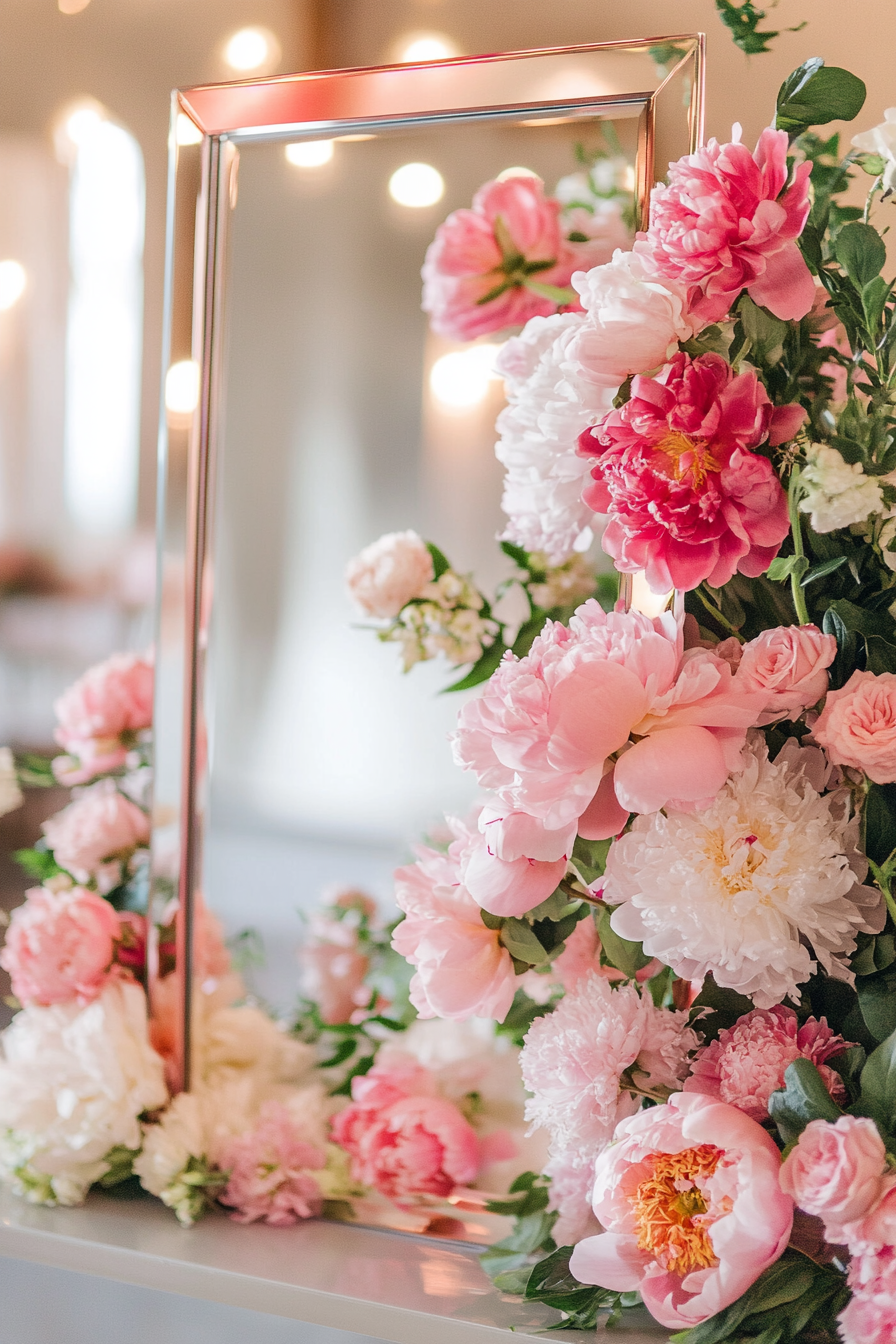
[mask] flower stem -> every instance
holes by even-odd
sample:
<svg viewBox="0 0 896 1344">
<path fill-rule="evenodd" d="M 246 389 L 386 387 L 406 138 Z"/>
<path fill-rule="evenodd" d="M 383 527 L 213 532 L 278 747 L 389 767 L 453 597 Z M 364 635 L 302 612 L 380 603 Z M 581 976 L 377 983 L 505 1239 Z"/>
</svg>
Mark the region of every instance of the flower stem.
<svg viewBox="0 0 896 1344">
<path fill-rule="evenodd" d="M 708 597 L 703 591 L 700 584 L 694 591 L 704 606 L 716 622 L 725 629 L 742 644 L 746 642 L 744 638 L 728 619 L 724 616 L 719 608 Z"/>
<path fill-rule="evenodd" d="M 805 558 L 798 504 L 800 496 L 800 469 L 795 464 L 791 471 L 788 489 L 788 509 L 794 548 L 794 555 L 797 560 Z M 804 566 L 796 566 L 791 573 L 791 588 L 793 603 L 799 625 L 806 625 L 810 623 L 804 590 L 801 585 L 802 574 L 806 571 Z"/>
</svg>

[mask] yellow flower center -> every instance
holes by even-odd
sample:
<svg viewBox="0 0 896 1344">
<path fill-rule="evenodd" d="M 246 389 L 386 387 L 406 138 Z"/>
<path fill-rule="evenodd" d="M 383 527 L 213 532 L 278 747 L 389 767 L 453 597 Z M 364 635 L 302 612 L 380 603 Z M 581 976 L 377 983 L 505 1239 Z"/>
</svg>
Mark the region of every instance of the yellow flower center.
<svg viewBox="0 0 896 1344">
<path fill-rule="evenodd" d="M 667 1271 L 684 1276 L 694 1271 L 718 1264 L 703 1217 L 707 1209 L 706 1201 L 696 1182 L 712 1176 L 722 1155 L 721 1150 L 709 1143 L 674 1154 L 656 1153 L 651 1156 L 652 1172 L 638 1186 L 631 1197 L 632 1208 L 636 1216 L 639 1249 L 650 1252 Z"/>
<path fill-rule="evenodd" d="M 692 438 L 680 431 L 670 430 L 656 446 L 658 450 L 666 454 L 671 461 L 674 478 L 679 481 L 690 475 L 692 485 L 698 488 L 703 485 L 709 473 L 721 471 L 721 465 L 713 456 L 705 440 Z"/>
</svg>

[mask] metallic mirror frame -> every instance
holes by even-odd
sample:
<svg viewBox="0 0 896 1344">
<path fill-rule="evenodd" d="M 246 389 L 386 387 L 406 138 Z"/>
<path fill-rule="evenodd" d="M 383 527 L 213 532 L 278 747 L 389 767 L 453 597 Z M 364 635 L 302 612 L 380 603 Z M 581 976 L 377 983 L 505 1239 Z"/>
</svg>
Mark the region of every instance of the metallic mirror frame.
<svg viewBox="0 0 896 1344">
<path fill-rule="evenodd" d="M 684 127 L 684 139 L 692 151 L 703 141 L 704 38 L 692 35 L 503 54 L 410 65 L 305 74 L 187 89 L 173 94 L 170 145 L 164 368 L 181 359 L 195 359 L 200 374 L 197 406 L 192 413 L 167 418 L 163 394 L 160 421 L 158 518 L 159 560 L 156 716 L 156 806 L 154 818 L 151 924 L 158 922 L 163 904 L 176 892 L 177 1085 L 187 1089 L 191 1077 L 192 953 L 201 872 L 207 765 L 205 658 L 212 601 L 215 456 L 219 424 L 228 216 L 236 200 L 240 143 L 332 137 L 381 129 L 472 121 L 608 114 L 617 110 L 639 116 L 636 211 L 643 220 L 655 179 L 656 125 Z M 615 80 L 597 97 L 589 61 L 613 53 Z M 666 63 L 653 88 L 637 87 L 646 55 L 659 57 Z M 150 958 L 150 999 L 157 994 L 160 948 L 156 944 Z M 177 825 L 175 858 L 163 856 L 160 836 Z"/>
</svg>

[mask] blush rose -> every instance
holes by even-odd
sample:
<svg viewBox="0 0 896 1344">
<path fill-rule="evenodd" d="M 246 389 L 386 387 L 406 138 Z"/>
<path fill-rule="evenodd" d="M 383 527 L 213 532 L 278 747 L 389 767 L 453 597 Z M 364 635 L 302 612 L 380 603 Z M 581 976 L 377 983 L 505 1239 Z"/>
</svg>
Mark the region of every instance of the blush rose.
<svg viewBox="0 0 896 1344">
<path fill-rule="evenodd" d="M 820 1217 L 827 1224 L 842 1224 L 862 1218 L 873 1208 L 882 1195 L 886 1170 L 886 1149 L 876 1126 L 871 1119 L 846 1115 L 832 1123 L 822 1120 L 812 1120 L 803 1130 L 795 1147 L 784 1161 L 781 1171 L 781 1187 L 804 1212 Z"/>
<path fill-rule="evenodd" d="M 815 740 L 824 747 L 833 763 L 861 769 L 874 783 L 882 784 L 896 781 L 896 675 L 856 670 L 842 688 L 828 693 L 823 710 L 814 730 Z"/>
<path fill-rule="evenodd" d="M 745 690 L 766 693 L 767 703 L 758 723 L 763 725 L 785 717 L 795 720 L 804 710 L 817 703 L 828 689 L 828 668 L 836 657 L 837 645 L 833 636 L 822 633 L 815 625 L 778 627 L 767 630 L 746 644 L 742 651 L 737 678 Z"/>
</svg>

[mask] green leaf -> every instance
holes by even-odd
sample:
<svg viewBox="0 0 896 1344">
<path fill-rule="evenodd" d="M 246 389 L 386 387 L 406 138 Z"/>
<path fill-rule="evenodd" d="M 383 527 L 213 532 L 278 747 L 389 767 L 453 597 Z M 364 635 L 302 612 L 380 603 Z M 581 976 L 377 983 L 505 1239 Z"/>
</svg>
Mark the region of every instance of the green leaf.
<svg viewBox="0 0 896 1344">
<path fill-rule="evenodd" d="M 847 555 L 841 555 L 811 566 L 800 580 L 800 586 L 805 587 L 819 579 L 834 572 L 847 562 Z"/>
<path fill-rule="evenodd" d="M 792 555 L 785 557 L 779 557 L 772 561 L 767 572 L 768 578 L 774 582 L 783 582 L 795 574 L 799 579 L 808 571 L 810 562 L 805 556 Z"/>
<path fill-rule="evenodd" d="M 525 288 L 539 296 L 562 307 L 578 303 L 578 294 L 571 288 L 563 288 L 527 279 L 523 282 Z"/>
<path fill-rule="evenodd" d="M 880 973 L 859 978 L 856 987 L 862 1017 L 868 1029 L 876 1041 L 883 1042 L 896 1031 L 896 971 L 890 968 Z"/>
<path fill-rule="evenodd" d="M 611 916 L 615 908 L 605 904 L 600 907 L 597 917 L 598 929 L 602 950 L 612 965 L 632 980 L 638 971 L 648 964 L 651 959 L 646 956 L 640 943 L 631 942 L 623 938 L 612 929 Z"/>
<path fill-rule="evenodd" d="M 779 30 L 760 30 L 759 25 L 766 17 L 766 11 L 757 8 L 752 0 L 741 0 L 741 3 L 735 3 L 731 0 L 715 0 L 717 11 L 723 23 L 730 31 L 736 46 L 749 55 L 762 53 L 770 50 L 769 42 L 779 35 Z"/>
<path fill-rule="evenodd" d="M 497 639 L 483 654 L 464 677 L 444 688 L 441 693 L 445 694 L 452 692 L 467 690 L 488 680 L 497 669 L 506 651 L 506 647 L 501 640 Z"/>
<path fill-rule="evenodd" d="M 16 851 L 13 856 L 16 862 L 25 872 L 28 876 L 42 883 L 48 880 L 63 871 L 56 862 L 52 853 L 45 847 L 45 842 L 39 842 L 36 847 L 23 849 Z"/>
<path fill-rule="evenodd" d="M 531 1271 L 531 1267 L 523 1267 L 496 1274 L 493 1280 L 499 1291 L 518 1296 L 524 1296 Z"/>
<path fill-rule="evenodd" d="M 671 1336 L 671 1344 L 719 1344 L 733 1335 L 739 1325 L 755 1313 L 779 1308 L 795 1301 L 812 1288 L 815 1277 L 815 1267 L 812 1262 L 797 1252 L 789 1249 L 772 1265 L 728 1308 L 693 1328 Z"/>
<path fill-rule="evenodd" d="M 861 1088 L 859 1101 L 855 1109 L 859 1114 L 868 1115 L 886 1132 L 892 1133 L 896 1125 L 896 1030 L 869 1056 L 861 1074 Z"/>
<path fill-rule="evenodd" d="M 548 959 L 546 951 L 529 925 L 522 919 L 512 918 L 505 921 L 500 934 L 500 941 L 515 959 L 536 966 L 544 964 Z"/>
<path fill-rule="evenodd" d="M 612 839 L 597 841 L 589 841 L 577 836 L 575 841 L 571 858 L 573 864 L 585 884 L 590 886 L 603 876 Z"/>
<path fill-rule="evenodd" d="M 832 1099 L 817 1068 L 808 1059 L 799 1058 L 785 1069 L 785 1085 L 783 1090 L 773 1092 L 769 1099 L 769 1113 L 777 1125 L 781 1137 L 785 1144 L 794 1142 L 809 1122 L 818 1119 L 834 1121 L 842 1115 L 842 1111 Z"/>
<path fill-rule="evenodd" d="M 501 1023 L 496 1024 L 495 1031 L 499 1035 L 508 1037 L 516 1046 L 521 1047 L 529 1028 L 536 1019 L 551 1012 L 554 1006 L 552 1002 L 541 1004 L 534 1001 L 523 990 L 517 990 L 510 1009 Z"/>
<path fill-rule="evenodd" d="M 866 284 L 862 291 L 862 302 L 868 328 L 872 336 L 877 336 L 880 322 L 891 293 L 891 286 L 882 276 L 878 275 Z"/>
<path fill-rule="evenodd" d="M 758 306 L 745 294 L 737 306 L 738 318 L 748 339 L 754 362 L 770 365 L 776 365 L 783 357 L 784 343 L 790 329 L 787 323 L 777 318 L 765 309 Z"/>
<path fill-rule="evenodd" d="M 823 125 L 835 120 L 850 121 L 857 116 L 865 102 L 866 90 L 864 83 L 854 75 L 842 68 L 825 66 L 823 58 L 810 58 L 788 76 L 778 93 L 775 126 L 794 136 L 812 126 Z"/>
<path fill-rule="evenodd" d="M 426 545 L 433 562 L 434 574 L 434 578 L 437 580 L 446 572 L 450 569 L 450 563 L 438 547 L 433 543 L 427 541 Z"/>
<path fill-rule="evenodd" d="M 527 572 L 530 570 L 530 558 L 528 552 L 523 548 L 508 541 L 501 541 L 500 548 L 503 553 L 513 560 L 516 565 L 521 569 Z"/>
<path fill-rule="evenodd" d="M 877 278 L 886 261 L 886 248 L 883 240 L 875 228 L 862 222 L 852 222 L 843 226 L 835 238 L 834 249 L 837 260 L 861 292 Z"/>
</svg>

